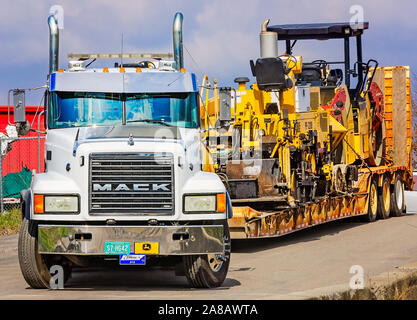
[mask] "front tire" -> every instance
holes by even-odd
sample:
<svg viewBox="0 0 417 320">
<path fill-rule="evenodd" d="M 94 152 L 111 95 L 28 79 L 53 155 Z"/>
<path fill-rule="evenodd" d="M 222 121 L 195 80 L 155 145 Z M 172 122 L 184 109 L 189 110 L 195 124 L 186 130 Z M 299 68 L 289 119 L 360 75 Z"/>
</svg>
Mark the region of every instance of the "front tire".
<svg viewBox="0 0 417 320">
<path fill-rule="evenodd" d="M 231 244 L 229 227 L 228 227 L 227 220 L 224 224 L 224 233 L 225 253 L 222 255 L 209 254 L 211 255 L 194 255 L 184 256 L 183 259 L 184 272 L 191 287 L 198 288 L 212 288 L 221 286 L 225 279 L 226 278 L 230 262 L 230 250 Z"/>
<path fill-rule="evenodd" d="M 20 268 L 23 276 L 29 286 L 35 289 L 40 289 L 49 288 L 49 284 L 51 276 L 44 260 L 38 252 L 37 230 L 37 226 L 35 223 L 24 218 L 21 225 L 18 242 L 18 255 Z"/>
</svg>

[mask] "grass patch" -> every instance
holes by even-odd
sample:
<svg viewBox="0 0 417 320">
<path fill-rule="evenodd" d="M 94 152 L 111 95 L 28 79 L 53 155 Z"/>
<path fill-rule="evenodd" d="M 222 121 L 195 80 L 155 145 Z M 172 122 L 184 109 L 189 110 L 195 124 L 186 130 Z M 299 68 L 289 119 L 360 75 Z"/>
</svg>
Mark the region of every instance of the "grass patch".
<svg viewBox="0 0 417 320">
<path fill-rule="evenodd" d="M 379 293 L 378 296 L 385 300 L 417 300 L 417 273 L 413 272 L 413 273 L 403 279 L 383 288 Z"/>
<path fill-rule="evenodd" d="M 20 208 L 13 208 L 13 209 L 6 211 L 2 214 L 0 214 L 0 236 L 15 234 L 19 232 L 21 221 L 21 212 Z"/>
<path fill-rule="evenodd" d="M 360 290 L 351 290 L 327 296 L 320 296 L 317 300 L 417 300 L 417 272 L 410 272 L 410 273 L 401 279 L 385 285 L 373 285 L 371 280 L 368 286 Z"/>
</svg>

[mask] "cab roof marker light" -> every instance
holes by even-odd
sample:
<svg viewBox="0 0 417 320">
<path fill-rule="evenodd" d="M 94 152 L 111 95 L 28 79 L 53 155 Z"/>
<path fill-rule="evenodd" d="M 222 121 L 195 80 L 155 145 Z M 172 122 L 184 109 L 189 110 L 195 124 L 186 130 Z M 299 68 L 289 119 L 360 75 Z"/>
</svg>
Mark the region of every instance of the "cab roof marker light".
<svg viewBox="0 0 417 320">
<path fill-rule="evenodd" d="M 118 53 L 68 53 L 67 56 L 68 59 L 80 60 L 97 59 L 155 59 L 168 59 L 173 58 L 174 55 L 170 52 L 168 53 L 122 53 L 124 54 Z"/>
</svg>

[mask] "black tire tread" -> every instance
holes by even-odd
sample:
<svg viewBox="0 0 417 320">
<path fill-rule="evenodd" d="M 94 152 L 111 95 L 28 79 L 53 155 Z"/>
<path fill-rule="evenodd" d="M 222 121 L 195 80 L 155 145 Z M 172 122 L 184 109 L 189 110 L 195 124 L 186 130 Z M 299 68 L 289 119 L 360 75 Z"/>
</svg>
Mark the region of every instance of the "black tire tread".
<svg viewBox="0 0 417 320">
<path fill-rule="evenodd" d="M 376 219 L 376 214 L 374 217 L 371 213 L 371 207 L 369 199 L 368 202 L 367 214 L 362 216 L 361 219 L 362 221 L 369 222 L 374 222 Z M 369 192 L 373 183 L 374 184 L 377 191 L 377 186 L 375 181 L 372 177 L 371 179 L 371 185 L 370 183 Z M 378 201 L 378 198 L 377 199 Z"/>
<path fill-rule="evenodd" d="M 403 212 L 405 209 L 405 202 L 404 193 L 403 196 L 403 205 L 401 209 L 400 210 L 398 209 L 395 195 L 396 191 L 395 189 L 396 187 L 397 180 L 401 180 L 401 182 L 403 186 L 403 192 L 404 190 L 404 184 L 402 181 L 401 177 L 398 175 L 396 175 L 394 180 L 394 184 L 393 189 L 391 195 L 391 204 L 390 215 L 394 217 L 398 217 L 402 216 Z"/>
<path fill-rule="evenodd" d="M 38 264 L 37 259 L 38 251 L 37 253 L 36 225 L 25 218 L 24 218 L 22 222 L 18 240 L 18 255 L 20 268 L 23 276 L 29 286 L 35 289 L 43 289 L 49 287 L 49 281 L 42 276 Z"/>
<path fill-rule="evenodd" d="M 384 184 L 386 183 L 390 184 L 389 178 L 386 176 L 384 176 L 381 191 L 379 195 L 378 193 L 378 202 L 377 217 L 380 219 L 385 219 L 389 218 L 391 206 L 391 202 L 392 198 L 391 195 L 391 191 L 389 196 L 390 198 L 390 206 L 387 212 L 386 212 L 384 207 L 383 190 Z"/>
<path fill-rule="evenodd" d="M 207 273 L 211 272 L 210 267 L 205 259 L 203 259 L 204 255 L 189 255 L 183 257 L 184 271 L 186 277 L 190 285 L 195 288 L 211 288 L 220 286 L 222 284 L 217 281 L 210 280 L 210 275 Z M 225 226 L 226 230 L 226 234 L 230 242 L 230 235 L 227 223 L 226 221 Z M 224 262 L 225 264 L 226 271 L 226 275 L 229 266 L 230 256 L 229 254 L 228 260 Z"/>
</svg>

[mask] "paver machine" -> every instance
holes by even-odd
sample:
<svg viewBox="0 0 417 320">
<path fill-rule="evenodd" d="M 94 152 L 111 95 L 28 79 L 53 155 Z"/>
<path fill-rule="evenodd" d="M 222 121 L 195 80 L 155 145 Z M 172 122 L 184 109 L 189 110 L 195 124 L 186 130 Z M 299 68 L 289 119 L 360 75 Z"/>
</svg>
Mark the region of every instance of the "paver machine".
<svg viewBox="0 0 417 320">
<path fill-rule="evenodd" d="M 404 188 L 412 188 L 411 161 L 411 124 L 409 67 L 380 67 L 375 59 L 364 60 L 362 50 L 362 37 L 369 24 L 331 23 L 268 26 L 269 20 L 262 22 L 260 37 L 260 58 L 250 62 L 251 71 L 256 81 L 247 89 L 248 77 L 237 77 L 238 89 L 214 87 L 214 96 L 206 99 L 201 112 L 202 122 L 207 129 L 205 137 L 212 159 L 212 168 L 222 179 L 232 199 L 233 217 L 229 222 L 233 238 L 251 238 L 277 236 L 333 220 L 358 215 L 367 221 L 401 215 L 405 211 Z M 339 61 L 317 60 L 307 62 L 295 54 L 298 42 L 308 40 L 330 40 L 338 40 L 341 44 L 344 59 Z M 356 46 L 356 62 L 351 56 L 351 42 Z M 285 43 L 285 51 L 281 56 L 278 52 L 278 44 Z M 315 41 L 316 45 L 323 45 L 326 41 Z"/>
</svg>

